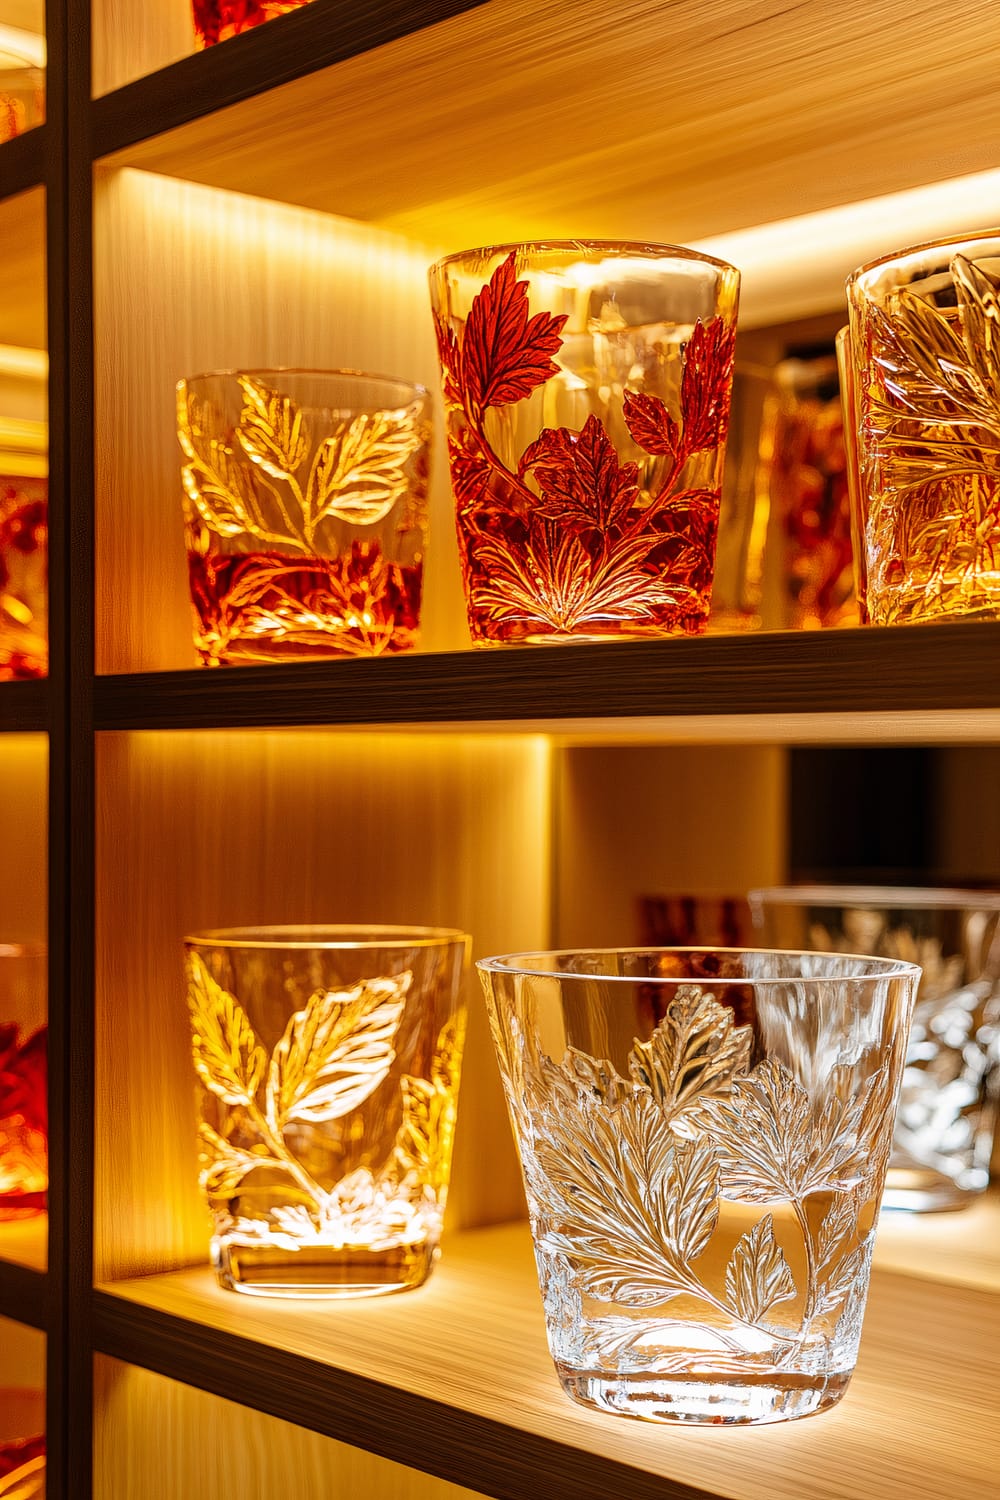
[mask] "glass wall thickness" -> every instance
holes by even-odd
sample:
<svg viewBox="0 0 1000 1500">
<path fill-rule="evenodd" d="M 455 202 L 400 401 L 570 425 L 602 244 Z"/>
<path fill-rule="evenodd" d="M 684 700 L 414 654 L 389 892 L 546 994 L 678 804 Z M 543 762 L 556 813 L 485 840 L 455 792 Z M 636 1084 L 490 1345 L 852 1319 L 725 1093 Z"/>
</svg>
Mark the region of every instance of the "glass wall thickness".
<svg viewBox="0 0 1000 1500">
<path fill-rule="evenodd" d="M 652 949 L 516 955 L 479 963 L 523 1170 L 551 1352 L 564 1389 L 583 1404 L 657 1421 L 740 1423 L 778 1421 L 822 1411 L 842 1397 L 855 1365 L 911 1005 L 919 971 L 914 965 L 854 957 L 733 950 Z"/>
</svg>

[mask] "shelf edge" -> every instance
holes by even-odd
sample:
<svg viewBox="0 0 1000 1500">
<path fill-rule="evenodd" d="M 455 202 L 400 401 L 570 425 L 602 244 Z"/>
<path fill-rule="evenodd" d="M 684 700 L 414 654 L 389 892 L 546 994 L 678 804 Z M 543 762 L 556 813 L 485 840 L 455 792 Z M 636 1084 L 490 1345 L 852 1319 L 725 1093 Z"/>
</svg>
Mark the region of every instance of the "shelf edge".
<svg viewBox="0 0 1000 1500">
<path fill-rule="evenodd" d="M 32 681 L 0 683 L 0 733 L 46 732 L 48 726 L 49 691 L 47 679 Z"/>
<path fill-rule="evenodd" d="M 0 145 L 0 201 L 13 197 L 32 188 L 45 185 L 47 173 L 48 130 L 44 123 Z"/>
<path fill-rule="evenodd" d="M 47 1273 L 12 1262 L 0 1259 L 0 1316 L 47 1333 L 50 1325 L 49 1306 L 49 1282 Z"/>
</svg>

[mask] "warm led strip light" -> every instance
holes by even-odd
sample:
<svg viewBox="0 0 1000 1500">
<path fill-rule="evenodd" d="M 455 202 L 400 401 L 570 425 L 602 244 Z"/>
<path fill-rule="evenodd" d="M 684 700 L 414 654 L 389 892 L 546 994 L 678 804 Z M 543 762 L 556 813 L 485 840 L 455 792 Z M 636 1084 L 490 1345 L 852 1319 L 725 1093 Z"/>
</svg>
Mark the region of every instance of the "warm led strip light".
<svg viewBox="0 0 1000 1500">
<path fill-rule="evenodd" d="M 46 61 L 46 44 L 43 36 L 17 28 L 0 25 L 0 65 L 8 57 L 25 64 L 44 68 Z"/>
<path fill-rule="evenodd" d="M 46 381 L 48 373 L 48 356 L 45 350 L 0 344 L 0 377 L 4 376 L 41 381 Z"/>
<path fill-rule="evenodd" d="M 692 247 L 737 265 L 742 272 L 741 323 L 759 324 L 802 315 L 844 302 L 844 279 L 859 266 L 881 255 L 945 235 L 979 231 L 1000 224 L 1000 170 L 991 170 L 797 217 L 738 230 L 697 241 Z"/>
</svg>

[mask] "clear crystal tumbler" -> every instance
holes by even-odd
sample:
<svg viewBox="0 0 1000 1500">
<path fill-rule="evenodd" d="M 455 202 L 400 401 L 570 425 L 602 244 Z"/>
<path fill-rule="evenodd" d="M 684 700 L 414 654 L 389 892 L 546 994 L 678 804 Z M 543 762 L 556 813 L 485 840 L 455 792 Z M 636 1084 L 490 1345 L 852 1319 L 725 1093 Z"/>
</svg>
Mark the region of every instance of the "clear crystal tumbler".
<svg viewBox="0 0 1000 1500">
<path fill-rule="evenodd" d="M 605 242 L 567 241 L 484 248 L 449 256 L 430 269 L 431 291 L 442 368 L 451 472 L 469 623 L 473 644 L 491 645 L 697 633 L 705 629 L 713 583 L 724 451 L 729 417 L 739 273 L 727 264 L 679 247 Z"/>
<path fill-rule="evenodd" d="M 200 1083 L 200 1185 L 213 1218 L 212 1259 L 222 1286 L 241 1292 L 291 1296 L 362 1296 L 401 1290 L 422 1284 L 437 1257 L 450 1170 L 465 1023 L 462 989 L 469 939 L 457 930 L 375 927 L 260 928 L 209 933 L 185 939 L 194 1067 Z"/>
<path fill-rule="evenodd" d="M 635 949 L 513 955 L 479 962 L 522 1165 L 551 1351 L 564 1390 L 586 1405 L 652 1420 L 720 1424 L 775 1422 L 822 1411 L 842 1397 L 855 1365 L 909 1017 L 919 969 L 909 963 L 835 955 L 730 949 Z"/>
<path fill-rule="evenodd" d="M 888 256 L 858 270 L 848 281 L 851 391 L 845 403 L 857 423 L 859 583 L 864 587 L 863 607 L 873 624 L 910 623 L 957 616 L 994 618 L 1000 615 L 1000 335 L 997 312 L 1000 295 L 1000 233 L 938 241 Z"/>
<path fill-rule="evenodd" d="M 922 888 L 789 886 L 753 891 L 749 898 L 754 924 L 764 942 L 803 944 L 826 951 L 865 952 L 917 962 L 922 969 L 907 1053 L 883 1206 L 919 1211 L 962 1208 L 987 1188 L 1000 1083 L 1000 893 Z"/>
<path fill-rule="evenodd" d="M 210 666 L 340 656 L 369 656 L 412 650 L 418 635 L 427 526 L 430 410 L 425 390 L 400 380 L 345 371 L 260 370 L 212 373 L 184 380 L 177 386 L 177 430 L 183 457 L 184 514 L 196 648 L 203 664 Z"/>
</svg>

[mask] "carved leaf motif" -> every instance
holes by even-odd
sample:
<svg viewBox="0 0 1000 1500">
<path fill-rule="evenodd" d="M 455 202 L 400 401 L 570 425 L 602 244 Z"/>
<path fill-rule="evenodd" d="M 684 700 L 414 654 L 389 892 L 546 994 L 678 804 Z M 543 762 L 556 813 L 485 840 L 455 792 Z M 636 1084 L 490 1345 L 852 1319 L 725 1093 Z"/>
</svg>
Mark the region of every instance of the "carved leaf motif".
<svg viewBox="0 0 1000 1500">
<path fill-rule="evenodd" d="M 457 1112 L 458 1082 L 465 1027 L 464 1013 L 449 1021 L 440 1035 L 429 1081 L 406 1074 L 402 1077 L 403 1116 L 395 1144 L 395 1158 L 403 1172 L 414 1172 L 420 1182 L 440 1194 L 447 1188 Z"/>
<path fill-rule="evenodd" d="M 304 419 L 296 404 L 290 397 L 280 395 L 250 376 L 239 376 L 238 381 L 244 397 L 244 405 L 235 434 L 249 458 L 273 477 L 286 480 L 294 477 L 309 452 L 309 437 Z"/>
<path fill-rule="evenodd" d="M 473 300 L 463 334 L 461 349 L 461 378 L 466 399 L 475 411 L 519 401 L 559 371 L 552 358 L 562 345 L 561 331 L 567 318 L 542 312 L 528 317 L 528 282 L 516 281 L 515 254 L 511 253 Z"/>
<path fill-rule="evenodd" d="M 742 1236 L 736 1246 L 726 1271 L 725 1280 L 727 1299 L 745 1322 L 758 1323 L 775 1304 L 789 1300 L 796 1295 L 795 1283 L 783 1252 L 774 1239 L 772 1215 L 768 1214 L 761 1218 L 753 1228 Z"/>
<path fill-rule="evenodd" d="M 393 1043 L 413 976 L 407 971 L 398 977 L 367 980 L 347 989 L 315 992 L 302 1010 L 293 1014 L 272 1056 L 267 1083 L 267 1112 L 269 1125 L 277 1134 L 291 1121 L 321 1122 L 341 1117 L 362 1102 L 386 1077 L 395 1055 Z"/>
<path fill-rule="evenodd" d="M 233 1193 L 252 1170 L 261 1167 L 284 1168 L 285 1164 L 272 1157 L 264 1146 L 250 1149 L 237 1146 L 217 1133 L 208 1123 L 203 1121 L 199 1126 L 199 1141 L 200 1186 L 210 1196 L 227 1196 Z"/>
<path fill-rule="evenodd" d="M 964 343 L 977 376 L 985 392 L 992 392 L 1000 408 L 1000 276 L 995 277 L 980 266 L 961 255 L 956 255 L 952 263 L 952 273 L 958 293 Z"/>
<path fill-rule="evenodd" d="M 860 1205 L 856 1189 L 850 1193 L 837 1195 L 820 1224 L 816 1243 L 816 1264 L 820 1271 L 835 1259 L 839 1248 L 845 1237 L 856 1229 Z"/>
<path fill-rule="evenodd" d="M 633 1044 L 628 1066 L 633 1080 L 649 1089 L 670 1123 L 676 1121 L 690 1106 L 707 1097 L 729 1093 L 738 1074 L 745 1073 L 749 1065 L 752 1036 L 750 1027 L 735 1027 L 733 1012 L 697 986 L 679 986 L 668 1004 L 666 1013 L 648 1041 Z"/>
<path fill-rule="evenodd" d="M 680 425 L 672 416 L 662 400 L 654 396 L 626 391 L 624 395 L 624 417 L 629 430 L 635 442 L 648 453 L 674 458 L 678 451 L 681 433 Z"/>
<path fill-rule="evenodd" d="M 236 999 L 213 979 L 199 953 L 188 954 L 188 1000 L 192 1029 L 192 1047 L 194 1067 L 204 1086 L 228 1104 L 249 1108 L 253 1103 L 267 1066 L 266 1052 L 259 1045 L 248 1018 Z"/>
<path fill-rule="evenodd" d="M 405 468 L 420 446 L 420 435 L 414 414 L 376 412 L 358 415 L 324 440 L 317 451 L 308 485 L 305 509 L 314 526 L 327 515 L 356 525 L 373 525 L 384 519 L 409 489 Z"/>
<path fill-rule="evenodd" d="M 686 455 L 706 449 L 713 449 L 725 441 L 728 429 L 731 393 L 731 380 L 735 349 L 735 327 L 727 325 L 721 317 L 713 317 L 706 326 L 699 319 L 685 348 L 681 388 L 682 444 Z"/>
<path fill-rule="evenodd" d="M 837 1309 L 860 1278 L 866 1275 L 875 1237 L 871 1234 L 844 1258 L 833 1275 L 826 1279 L 816 1303 L 815 1316 L 821 1316 Z"/>
<path fill-rule="evenodd" d="M 245 468 L 225 443 L 208 434 L 222 429 L 221 417 L 212 404 L 188 391 L 180 390 L 177 399 L 177 426 L 179 442 L 188 462 L 182 469 L 182 483 L 185 491 L 203 522 L 219 535 L 229 537 L 245 533 L 260 534 L 259 513 L 255 496 L 248 492 Z"/>
<path fill-rule="evenodd" d="M 601 1301 L 625 1301 L 639 1307 L 655 1306 L 685 1292 L 699 1296 L 699 1283 L 686 1264 L 705 1249 L 716 1224 L 718 1175 L 712 1143 L 679 1141 L 663 1128 L 663 1115 L 646 1092 L 635 1090 L 614 1109 L 583 1089 L 551 1115 L 545 1137 L 538 1139 L 536 1150 L 541 1172 L 534 1187 L 548 1195 L 539 1206 L 553 1227 L 542 1234 L 544 1245 L 567 1255 L 580 1271 L 582 1290 Z"/>
<path fill-rule="evenodd" d="M 619 1106 L 627 1096 L 635 1092 L 635 1086 L 620 1076 L 608 1060 L 595 1058 L 571 1046 L 558 1066 L 546 1057 L 541 1065 L 547 1088 L 546 1108 L 558 1110 L 562 1102 L 573 1103 L 581 1091 L 601 1100 L 604 1104 L 612 1108 Z"/>
<path fill-rule="evenodd" d="M 541 498 L 535 509 L 537 514 L 554 521 L 588 526 L 607 531 L 622 527 L 639 499 L 637 464 L 629 462 L 620 464 L 615 450 L 597 416 L 590 415 L 579 434 L 564 428 L 543 430 L 539 438 L 526 449 L 519 463 L 519 476 L 531 471 L 541 487 Z"/>
</svg>

